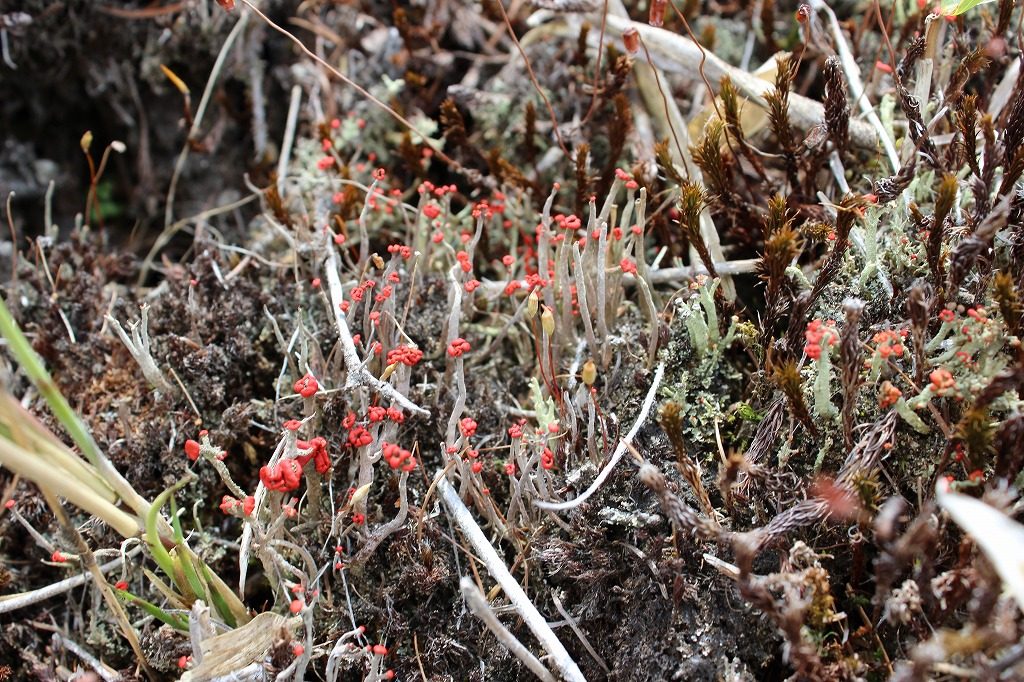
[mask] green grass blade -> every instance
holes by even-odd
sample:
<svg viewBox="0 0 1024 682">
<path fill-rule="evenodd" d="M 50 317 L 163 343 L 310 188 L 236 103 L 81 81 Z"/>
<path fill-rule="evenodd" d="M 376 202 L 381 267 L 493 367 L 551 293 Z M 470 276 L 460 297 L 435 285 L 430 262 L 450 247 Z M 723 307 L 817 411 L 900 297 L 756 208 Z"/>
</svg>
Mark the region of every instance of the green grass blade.
<svg viewBox="0 0 1024 682">
<path fill-rule="evenodd" d="M 194 594 L 198 597 L 205 599 L 209 592 L 207 587 L 196 571 L 193 562 L 193 553 L 188 549 L 181 526 L 173 494 L 170 499 L 172 525 L 177 546 L 175 556 L 185 578 Z"/>
<path fill-rule="evenodd" d="M 945 16 L 958 16 L 967 12 L 968 11 L 981 4 L 985 4 L 990 2 L 994 2 L 994 0 L 961 0 L 955 4 L 943 5 L 942 7 L 942 11 Z"/>
<path fill-rule="evenodd" d="M 214 572 L 201 562 L 196 561 L 203 571 L 212 593 L 224 602 L 229 611 L 232 615 L 236 623 L 241 624 L 249 622 L 250 618 L 249 613 L 244 604 L 232 589 Z"/>
<path fill-rule="evenodd" d="M 175 492 L 191 481 L 193 477 L 189 475 L 161 493 L 152 504 L 146 515 L 146 539 L 154 559 L 164 572 L 177 583 L 178 569 L 177 563 L 164 546 L 158 532 L 157 523 L 160 510 L 167 502 Z M 184 585 L 178 584 L 179 589 L 183 589 Z"/>
<path fill-rule="evenodd" d="M 233 628 L 237 627 L 238 623 L 230 606 L 220 593 L 211 579 L 211 573 L 208 567 L 204 564 L 200 562 L 200 567 L 206 577 L 207 583 L 210 587 L 209 593 L 211 601 L 220 616 L 229 627 Z"/>
<path fill-rule="evenodd" d="M 143 572 L 154 588 L 170 603 L 173 608 L 184 610 L 189 608 L 183 597 L 177 593 L 159 577 L 149 569 L 143 568 Z"/>
<path fill-rule="evenodd" d="M 179 631 L 188 632 L 189 630 L 187 618 L 183 618 L 175 614 L 168 613 L 159 607 L 141 598 L 134 595 L 127 591 L 114 589 L 115 593 L 123 600 L 128 603 L 136 604 L 150 615 L 160 621 Z"/>
<path fill-rule="evenodd" d="M 0 333 L 7 341 L 8 349 L 47 403 L 51 411 L 96 471 L 121 499 L 141 517 L 148 512 L 148 504 L 120 474 L 99 448 L 86 424 L 70 405 L 52 379 L 42 360 L 35 352 L 11 314 L 2 297 L 0 297 Z"/>
<path fill-rule="evenodd" d="M 54 415 L 63 426 L 84 455 L 95 467 L 99 468 L 104 457 L 89 430 L 79 416 L 67 401 L 51 378 L 42 360 L 35 352 L 14 319 L 1 296 L 0 299 L 0 332 L 8 342 L 8 348 L 47 403 Z"/>
</svg>

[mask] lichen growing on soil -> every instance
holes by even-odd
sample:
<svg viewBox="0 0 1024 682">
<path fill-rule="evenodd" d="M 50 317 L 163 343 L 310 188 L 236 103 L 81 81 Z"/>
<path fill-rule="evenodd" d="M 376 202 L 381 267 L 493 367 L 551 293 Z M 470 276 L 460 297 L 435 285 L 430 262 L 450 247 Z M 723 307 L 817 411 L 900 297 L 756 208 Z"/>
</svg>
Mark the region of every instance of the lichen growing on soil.
<svg viewBox="0 0 1024 682">
<path fill-rule="evenodd" d="M 1008 0 L 966 9 L 912 2 L 776 3 L 561 2 L 300 3 L 201 0 L 169 4 L 26 3 L 0 11 L 5 97 L 0 175 L 11 239 L 0 243 L 4 345 L 0 355 L 0 679 L 67 680 L 88 669 L 103 679 L 520 680 L 537 671 L 571 680 L 905 680 L 1024 677 L 1019 484 L 1024 461 L 1024 305 L 1024 80 L 1020 77 L 1021 9 Z M 469 608 L 459 579 L 470 577 L 501 628 Z M 540 631 L 507 581 L 518 585 L 546 625 Z"/>
</svg>

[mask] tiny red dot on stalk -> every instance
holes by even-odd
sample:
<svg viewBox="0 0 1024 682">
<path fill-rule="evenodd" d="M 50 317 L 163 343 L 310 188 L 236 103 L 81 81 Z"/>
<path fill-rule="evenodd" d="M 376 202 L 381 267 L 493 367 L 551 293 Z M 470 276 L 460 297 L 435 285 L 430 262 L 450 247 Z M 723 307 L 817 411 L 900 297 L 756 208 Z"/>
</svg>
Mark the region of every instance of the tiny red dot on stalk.
<svg viewBox="0 0 1024 682">
<path fill-rule="evenodd" d="M 220 510 L 225 514 L 230 514 L 230 513 L 238 503 L 238 500 L 233 497 L 228 495 L 224 495 L 221 502 L 219 506 Z"/>
<path fill-rule="evenodd" d="M 386 361 L 388 365 L 400 363 L 410 367 L 414 366 L 423 358 L 423 352 L 416 348 L 406 345 L 399 345 L 387 353 Z"/>
<path fill-rule="evenodd" d="M 304 398 L 312 398 L 319 390 L 319 386 L 317 380 L 311 373 L 307 373 L 293 384 L 293 390 Z"/>
<path fill-rule="evenodd" d="M 477 428 L 477 422 L 471 418 L 467 417 L 459 421 L 459 426 L 461 432 L 467 439 L 475 435 Z"/>
<path fill-rule="evenodd" d="M 300 483 L 302 471 L 302 465 L 295 459 L 285 459 L 274 465 L 266 465 L 261 468 L 259 473 L 261 482 L 267 489 L 280 492 L 287 492 L 296 489 Z"/>
<path fill-rule="evenodd" d="M 458 337 L 450 342 L 447 349 L 447 353 L 450 357 L 457 358 L 470 351 L 471 347 L 468 341 L 460 337 Z"/>
<path fill-rule="evenodd" d="M 351 430 L 348 436 L 347 441 L 350 446 L 354 448 L 357 448 L 369 445 L 373 442 L 373 437 L 366 428 L 359 426 Z"/>
<path fill-rule="evenodd" d="M 883 410 L 896 404 L 902 396 L 901 390 L 888 381 L 882 382 L 879 399 L 879 405 Z"/>
<path fill-rule="evenodd" d="M 664 16 L 667 5 L 667 0 L 651 0 L 650 5 L 648 22 L 650 26 L 657 27 L 663 26 L 664 22 Z"/>
<path fill-rule="evenodd" d="M 623 31 L 623 43 L 630 54 L 635 54 L 640 51 L 640 32 L 631 27 Z"/>
<path fill-rule="evenodd" d="M 542 456 L 540 460 L 541 466 L 543 469 L 548 470 L 554 468 L 554 460 L 553 456 Z"/>
</svg>

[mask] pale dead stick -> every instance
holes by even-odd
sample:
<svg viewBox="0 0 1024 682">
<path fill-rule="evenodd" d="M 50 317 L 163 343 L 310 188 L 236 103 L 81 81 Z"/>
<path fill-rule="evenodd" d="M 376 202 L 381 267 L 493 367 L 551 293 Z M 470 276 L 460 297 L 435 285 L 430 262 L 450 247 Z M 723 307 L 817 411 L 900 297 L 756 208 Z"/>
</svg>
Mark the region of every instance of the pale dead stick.
<svg viewBox="0 0 1024 682">
<path fill-rule="evenodd" d="M 860 75 L 860 70 L 839 24 L 837 17 L 830 7 L 822 0 L 809 0 L 813 10 L 826 12 L 829 22 L 830 30 L 833 36 L 838 57 L 851 87 L 853 98 L 874 129 L 884 149 L 894 173 L 898 173 L 901 166 L 900 159 L 893 142 L 866 95 L 866 89 Z M 853 121 L 851 121 L 851 134 Z"/>
<path fill-rule="evenodd" d="M 690 150 L 691 143 L 687 123 L 675 99 L 667 95 L 666 88 L 661 84 L 669 82 L 663 71 L 655 64 L 648 45 L 641 40 L 645 58 L 634 65 L 634 73 L 640 93 L 654 121 L 658 122 L 663 134 L 666 128 L 676 143 L 670 150 L 674 160 L 683 164 L 686 177 L 697 184 L 702 191 L 706 189 L 701 168 L 693 160 Z M 713 260 L 718 261 L 725 260 L 718 231 L 711 214 L 710 207 L 705 205 L 699 213 L 699 229 Z M 607 15 L 625 21 L 629 20 L 628 11 L 621 0 L 610 0 Z M 730 302 L 736 299 L 735 286 L 730 275 L 720 273 L 722 292 Z M 691 262 L 701 261 L 696 250 L 691 244 L 689 249 Z M 697 68 L 701 71 L 702 59 Z"/>
<path fill-rule="evenodd" d="M 91 581 L 94 577 L 89 573 L 81 573 L 53 584 L 27 592 L 0 597 L 0 613 L 6 613 L 37 604 L 42 601 L 67 592 Z M 100 573 L 107 573 L 120 567 L 125 562 L 121 556 L 98 567 Z M 141 550 L 141 545 L 126 553 L 125 557 L 130 558 L 136 556 Z"/>
<path fill-rule="evenodd" d="M 567 511 L 580 505 L 596 492 L 609 476 L 628 449 L 629 445 L 645 422 L 654 404 L 664 374 L 665 362 L 660 362 L 656 370 L 652 382 L 636 420 L 629 432 L 619 443 L 609 461 L 594 481 L 584 492 L 574 499 L 565 502 L 555 503 L 534 500 L 533 504 L 542 509 L 550 511 Z"/>
<path fill-rule="evenodd" d="M 512 653 L 538 678 L 544 682 L 556 682 L 549 670 L 500 622 L 490 607 L 484 595 L 469 576 L 463 576 L 460 582 L 460 590 L 469 608 L 492 632 L 501 643 Z"/>
<path fill-rule="evenodd" d="M 652 61 L 666 72 L 684 73 L 692 75 L 699 70 L 703 56 L 700 48 L 688 38 L 663 29 L 657 28 L 610 14 L 607 18 L 608 32 L 618 37 L 620 45 L 622 32 L 631 27 L 638 31 L 651 56 Z M 713 87 L 718 88 L 723 77 L 728 76 L 741 95 L 763 109 L 767 109 L 765 95 L 774 89 L 774 85 L 727 63 L 711 52 L 704 50 L 705 59 L 703 69 L 705 75 Z M 824 121 L 824 109 L 822 103 L 791 92 L 789 99 L 789 115 L 791 123 L 805 133 Z M 859 120 L 851 120 L 849 125 L 850 139 L 858 147 L 872 149 L 877 147 L 879 139 L 875 129 L 869 124 Z"/>
<path fill-rule="evenodd" d="M 480 559 L 490 574 L 503 590 L 513 606 L 550 656 L 554 666 L 568 682 L 585 682 L 586 679 L 576 663 L 506 566 L 448 480 L 444 470 L 438 470 L 434 480 L 441 498 L 449 513 L 449 517 L 453 520 L 476 551 Z"/>
<path fill-rule="evenodd" d="M 141 285 L 145 279 L 159 250 L 188 222 L 186 221 L 173 222 L 173 210 L 177 186 L 190 152 L 192 142 L 198 137 L 203 119 L 212 96 L 217 79 L 236 40 L 249 22 L 249 14 L 242 16 L 229 33 L 218 54 L 202 95 L 185 142 L 176 160 L 165 201 L 164 228 L 142 263 L 137 281 Z"/>
<path fill-rule="evenodd" d="M 332 302 L 332 310 L 338 332 L 345 364 L 348 374 L 345 388 L 352 389 L 358 386 L 367 386 L 410 412 L 424 416 L 429 416 L 430 412 L 414 403 L 390 384 L 372 375 L 363 365 L 360 359 L 347 323 L 346 314 L 340 309 L 344 296 L 340 275 L 340 266 L 334 245 L 325 235 L 324 246 L 327 254 L 324 260 L 324 268 L 327 275 L 328 289 Z"/>
</svg>

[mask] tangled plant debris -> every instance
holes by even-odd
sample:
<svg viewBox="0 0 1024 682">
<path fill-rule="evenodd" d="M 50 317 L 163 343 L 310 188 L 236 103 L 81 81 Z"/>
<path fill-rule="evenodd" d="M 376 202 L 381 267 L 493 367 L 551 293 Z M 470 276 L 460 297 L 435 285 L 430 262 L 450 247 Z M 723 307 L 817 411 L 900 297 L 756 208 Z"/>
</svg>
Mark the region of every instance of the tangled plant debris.
<svg viewBox="0 0 1024 682">
<path fill-rule="evenodd" d="M 0 153 L 9 240 L 1 243 L 0 366 L 0 679 L 127 680 L 741 680 L 1016 679 L 1024 677 L 1024 567 L 1020 490 L 1024 465 L 1024 146 L 1021 10 L 1014 2 L 701 3 L 533 0 L 530 4 L 455 0 L 407 5 L 198 0 L 159 7 L 29 3 L 0 17 L 2 66 L 17 95 L 0 112 L 15 137 Z M 117 115 L 102 126 L 88 107 L 45 139 L 25 111 L 56 121 L 30 83 L 54 89 L 54 67 L 36 48 L 40 35 L 83 59 L 82 102 Z M 103 47 L 80 40 L 89 25 L 126 33 Z"/>
</svg>

